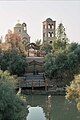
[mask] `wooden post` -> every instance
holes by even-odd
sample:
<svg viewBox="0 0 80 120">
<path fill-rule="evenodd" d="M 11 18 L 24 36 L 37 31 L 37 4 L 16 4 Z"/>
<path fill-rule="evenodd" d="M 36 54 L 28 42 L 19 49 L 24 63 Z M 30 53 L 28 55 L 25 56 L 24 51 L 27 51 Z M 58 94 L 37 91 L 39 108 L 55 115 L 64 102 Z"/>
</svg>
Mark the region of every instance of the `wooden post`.
<svg viewBox="0 0 80 120">
<path fill-rule="evenodd" d="M 39 81 L 39 88 L 40 86 L 40 79 Z"/>
<path fill-rule="evenodd" d="M 32 79 L 32 93 L 34 89 L 34 82 L 33 84 L 34 81 Z"/>
<path fill-rule="evenodd" d="M 45 80 L 45 91 L 47 91 L 47 80 Z"/>
</svg>

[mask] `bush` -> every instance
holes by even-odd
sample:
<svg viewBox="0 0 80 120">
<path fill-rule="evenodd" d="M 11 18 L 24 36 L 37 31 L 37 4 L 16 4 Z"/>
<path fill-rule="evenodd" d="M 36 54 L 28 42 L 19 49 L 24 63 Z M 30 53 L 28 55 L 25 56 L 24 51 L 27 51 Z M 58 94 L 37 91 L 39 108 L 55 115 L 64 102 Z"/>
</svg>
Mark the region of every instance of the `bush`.
<svg viewBox="0 0 80 120">
<path fill-rule="evenodd" d="M 73 100 L 76 101 L 78 110 L 80 111 L 80 75 L 75 76 L 75 79 L 71 82 L 70 86 L 67 86 L 66 91 L 66 99 L 71 100 L 69 101 Z"/>
<path fill-rule="evenodd" d="M 13 78 L 14 77 L 9 75 L 11 74 L 6 71 L 5 72 L 1 71 L 0 72 L 0 120 L 26 120 L 26 109 L 24 105 L 23 107 L 23 103 L 22 101 L 19 97 L 19 95 L 18 97 L 15 93 L 14 87 L 14 83 L 15 79 Z"/>
<path fill-rule="evenodd" d="M 19 52 L 14 51 L 11 51 L 3 53 L 3 57 L 2 55 L 0 63 L 1 68 L 3 71 L 7 70 L 12 74 L 14 74 L 20 76 L 24 74 L 27 67 L 26 57 L 20 54 L 17 53 Z"/>
</svg>

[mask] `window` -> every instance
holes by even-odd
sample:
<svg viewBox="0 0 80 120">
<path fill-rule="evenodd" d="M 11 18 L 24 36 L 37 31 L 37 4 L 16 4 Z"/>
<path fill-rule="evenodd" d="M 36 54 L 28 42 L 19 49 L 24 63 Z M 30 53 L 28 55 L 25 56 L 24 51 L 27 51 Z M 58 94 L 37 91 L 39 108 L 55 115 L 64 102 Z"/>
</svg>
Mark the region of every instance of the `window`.
<svg viewBox="0 0 80 120">
<path fill-rule="evenodd" d="M 50 41 L 50 44 L 52 44 L 52 41 Z"/>
<path fill-rule="evenodd" d="M 47 34 L 43 33 L 43 37 L 46 37 L 46 35 Z"/>
<path fill-rule="evenodd" d="M 53 31 L 52 33 L 52 37 L 54 37 Z"/>
<path fill-rule="evenodd" d="M 48 34 L 48 37 L 50 37 L 50 31 Z"/>
<path fill-rule="evenodd" d="M 53 32 L 49 32 L 48 35 L 48 37 L 54 37 L 54 36 Z"/>
<path fill-rule="evenodd" d="M 48 24 L 48 29 L 53 29 L 54 28 L 53 24 Z"/>
<path fill-rule="evenodd" d="M 45 29 L 45 25 L 43 25 L 43 29 Z"/>
<path fill-rule="evenodd" d="M 19 29 L 20 34 L 21 33 L 21 29 Z"/>
<path fill-rule="evenodd" d="M 52 23 L 52 29 L 54 29 L 54 25 Z"/>
<path fill-rule="evenodd" d="M 48 29 L 50 29 L 50 24 L 48 24 Z"/>
</svg>

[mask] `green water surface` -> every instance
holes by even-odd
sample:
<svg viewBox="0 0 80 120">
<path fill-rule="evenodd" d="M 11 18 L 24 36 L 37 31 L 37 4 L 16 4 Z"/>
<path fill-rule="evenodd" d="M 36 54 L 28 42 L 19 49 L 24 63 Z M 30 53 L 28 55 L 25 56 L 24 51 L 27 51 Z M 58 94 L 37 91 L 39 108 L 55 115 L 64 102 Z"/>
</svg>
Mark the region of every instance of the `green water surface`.
<svg viewBox="0 0 80 120">
<path fill-rule="evenodd" d="M 49 97 L 45 95 L 29 95 L 28 97 L 27 95 L 28 109 L 29 112 L 28 112 L 26 120 L 80 120 L 80 111 L 79 113 L 76 107 L 76 104 L 73 102 L 68 102 L 67 99 L 66 101 L 64 96 L 51 96 Z"/>
</svg>

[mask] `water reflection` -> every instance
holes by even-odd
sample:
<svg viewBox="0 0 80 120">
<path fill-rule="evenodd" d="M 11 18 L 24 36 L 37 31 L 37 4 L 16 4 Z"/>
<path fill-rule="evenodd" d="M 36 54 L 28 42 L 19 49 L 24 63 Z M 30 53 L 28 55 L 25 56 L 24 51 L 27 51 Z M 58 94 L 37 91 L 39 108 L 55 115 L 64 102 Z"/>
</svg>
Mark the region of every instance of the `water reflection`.
<svg viewBox="0 0 80 120">
<path fill-rule="evenodd" d="M 46 120 L 45 115 L 44 111 L 43 113 L 43 108 L 38 106 L 36 107 L 32 107 L 28 108 L 29 112 L 26 120 Z"/>
<path fill-rule="evenodd" d="M 51 96 L 39 95 L 29 95 L 28 97 L 27 95 L 28 104 L 32 106 L 28 106 L 30 107 L 28 108 L 29 112 L 27 116 L 27 120 L 80 120 L 80 113 L 77 111 L 75 103 L 69 103 L 66 101 L 64 96 L 53 96 L 49 97 Z"/>
<path fill-rule="evenodd" d="M 46 116 L 47 120 L 51 120 L 51 95 L 49 95 L 46 102 L 47 103 L 46 106 L 47 107 L 46 112 L 47 110 Z"/>
</svg>

